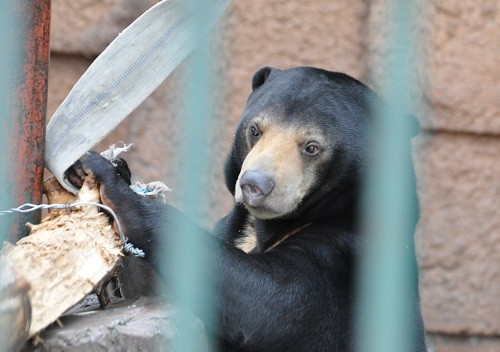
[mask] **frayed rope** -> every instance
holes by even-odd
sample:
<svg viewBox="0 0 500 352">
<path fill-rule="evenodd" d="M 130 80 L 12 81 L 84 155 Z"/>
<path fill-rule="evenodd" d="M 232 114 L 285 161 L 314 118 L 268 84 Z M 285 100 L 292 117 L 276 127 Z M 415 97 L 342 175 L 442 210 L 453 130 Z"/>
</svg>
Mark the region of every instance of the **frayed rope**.
<svg viewBox="0 0 500 352">
<path fill-rule="evenodd" d="M 172 190 L 161 181 L 154 181 L 146 184 L 137 180 L 134 184 L 129 187 L 136 193 L 140 195 L 154 199 L 159 198 L 165 203 L 165 192 Z M 119 142 L 123 146 L 119 147 L 114 144 L 110 145 L 107 150 L 100 153 L 102 157 L 108 160 L 116 167 L 116 160 L 119 154 L 130 151 L 130 150 L 133 145 L 132 143 L 126 144 L 123 142 Z"/>
<path fill-rule="evenodd" d="M 164 192 L 170 191 L 172 190 L 161 181 L 154 181 L 147 184 L 137 181 L 129 187 L 136 193 L 140 195 L 154 199 L 159 197 L 165 204 L 165 196 Z"/>
<path fill-rule="evenodd" d="M 123 142 L 119 142 L 123 145 L 122 147 L 118 147 L 114 144 L 110 145 L 108 149 L 100 153 L 100 155 L 104 158 L 108 160 L 115 166 L 116 166 L 116 159 L 120 153 L 124 152 L 128 152 L 131 148 L 133 144 L 132 143 L 127 145 Z"/>
</svg>

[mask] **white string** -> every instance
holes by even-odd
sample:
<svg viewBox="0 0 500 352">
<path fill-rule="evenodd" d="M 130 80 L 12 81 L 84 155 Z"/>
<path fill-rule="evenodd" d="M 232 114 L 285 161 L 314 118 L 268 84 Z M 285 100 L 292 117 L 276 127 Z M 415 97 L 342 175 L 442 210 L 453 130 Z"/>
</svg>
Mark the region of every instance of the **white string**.
<svg viewBox="0 0 500 352">
<path fill-rule="evenodd" d="M 65 209 L 68 211 L 72 208 L 85 205 L 96 206 L 105 210 L 111 214 L 115 221 L 117 225 L 118 230 L 118 234 L 123 244 L 125 252 L 137 257 L 144 257 L 145 253 L 141 249 L 134 247 L 131 243 L 127 243 L 128 239 L 124 236 L 121 225 L 115 212 L 109 207 L 100 203 L 92 202 L 77 202 L 75 203 L 70 203 L 60 204 L 56 203 L 52 204 L 39 204 L 39 205 L 28 203 L 22 205 L 16 208 L 12 208 L 4 211 L 0 211 L 0 216 L 16 212 L 22 213 L 26 213 L 41 209 Z"/>
</svg>

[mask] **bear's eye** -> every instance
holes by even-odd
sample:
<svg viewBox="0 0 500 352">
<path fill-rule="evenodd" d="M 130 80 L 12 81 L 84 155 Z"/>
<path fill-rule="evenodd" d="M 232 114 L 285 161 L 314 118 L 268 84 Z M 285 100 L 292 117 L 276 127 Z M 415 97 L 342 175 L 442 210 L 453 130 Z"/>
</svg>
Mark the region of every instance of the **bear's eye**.
<svg viewBox="0 0 500 352">
<path fill-rule="evenodd" d="M 320 150 L 320 148 L 318 144 L 314 142 L 311 142 L 307 144 L 304 150 L 306 154 L 311 155 L 309 156 L 314 156 L 318 154 Z"/>
<path fill-rule="evenodd" d="M 257 126 L 256 125 L 252 125 L 250 128 L 250 133 L 252 137 L 258 137 L 260 134 L 260 132 Z"/>
</svg>

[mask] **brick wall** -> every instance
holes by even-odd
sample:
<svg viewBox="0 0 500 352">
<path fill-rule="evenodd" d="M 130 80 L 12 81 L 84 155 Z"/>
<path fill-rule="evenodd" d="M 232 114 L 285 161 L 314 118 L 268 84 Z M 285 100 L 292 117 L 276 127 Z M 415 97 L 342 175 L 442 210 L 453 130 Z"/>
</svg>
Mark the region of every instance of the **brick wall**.
<svg viewBox="0 0 500 352">
<path fill-rule="evenodd" d="M 433 351 L 500 351 L 500 149 L 500 70 L 498 66 L 500 36 L 497 0 L 428 0 L 422 3 L 421 22 L 414 32 L 427 40 L 418 46 L 416 52 L 423 65 L 415 69 L 416 93 L 425 104 L 418 109 L 423 131 L 415 142 L 422 217 L 416 236 L 421 275 L 422 302 L 429 343 Z M 206 205 L 209 210 L 200 221 L 209 224 L 230 208 L 231 198 L 222 181 L 222 164 L 230 145 L 235 124 L 244 107 L 253 72 L 261 66 L 270 65 L 280 68 L 302 65 L 310 65 L 348 73 L 376 87 L 384 75 L 381 64 L 387 32 L 379 27 L 386 23 L 387 9 L 381 0 L 372 1 L 322 0 L 310 1 L 288 0 L 234 1 L 212 36 L 217 76 L 223 88 L 217 95 L 220 101 L 212 135 L 207 137 L 207 144 L 212 146 L 214 161 L 210 174 L 205 176 L 210 195 Z M 53 0 L 49 92 L 49 116 L 92 61 L 123 28 L 156 1 L 152 0 L 91 0 L 73 1 Z M 180 93 L 183 79 L 182 66 L 115 131 L 101 144 L 100 148 L 119 141 L 134 142 L 135 148 L 128 156 L 138 179 L 149 180 L 161 179 L 174 189 L 168 200 L 176 205 L 178 197 L 176 170 L 184 157 L 177 153 L 176 147 L 182 139 L 178 126 Z"/>
</svg>

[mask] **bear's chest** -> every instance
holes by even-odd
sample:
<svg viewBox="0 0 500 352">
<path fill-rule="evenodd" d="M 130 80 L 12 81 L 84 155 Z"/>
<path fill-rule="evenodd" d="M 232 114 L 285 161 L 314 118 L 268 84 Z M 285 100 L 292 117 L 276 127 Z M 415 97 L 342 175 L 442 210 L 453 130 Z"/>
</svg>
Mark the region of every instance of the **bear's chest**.
<svg viewBox="0 0 500 352">
<path fill-rule="evenodd" d="M 307 223 L 303 225 L 299 225 L 288 228 L 287 227 L 274 229 L 274 231 L 271 231 L 260 223 L 256 225 L 256 220 L 250 215 L 243 227 L 239 232 L 239 236 L 234 241 L 235 246 L 246 253 L 251 254 L 266 252 L 276 247 L 291 237 L 299 233 L 304 229 L 310 226 L 312 223 Z"/>
<path fill-rule="evenodd" d="M 240 232 L 240 235 L 236 238 L 234 242 L 236 247 L 245 252 L 245 253 L 249 253 L 258 251 L 259 243 L 257 233 L 255 228 L 254 219 L 252 216 L 249 216 L 245 224 Z"/>
</svg>

